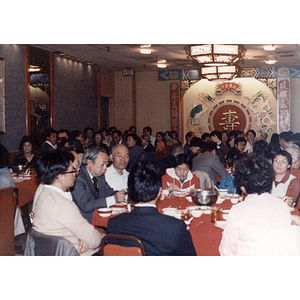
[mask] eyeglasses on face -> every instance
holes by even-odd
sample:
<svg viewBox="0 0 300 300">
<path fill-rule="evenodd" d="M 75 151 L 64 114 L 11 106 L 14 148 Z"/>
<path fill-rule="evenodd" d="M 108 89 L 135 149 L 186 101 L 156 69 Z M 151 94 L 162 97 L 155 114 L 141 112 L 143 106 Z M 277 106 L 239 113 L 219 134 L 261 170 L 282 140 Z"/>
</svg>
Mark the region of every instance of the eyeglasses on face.
<svg viewBox="0 0 300 300">
<path fill-rule="evenodd" d="M 63 174 L 76 173 L 77 172 L 75 168 L 74 167 L 72 171 L 67 171 L 60 174 Z"/>
<path fill-rule="evenodd" d="M 275 159 L 274 158 L 274 162 L 279 163 L 279 162 L 282 163 L 288 163 L 288 161 L 284 159 L 283 160 Z"/>
</svg>

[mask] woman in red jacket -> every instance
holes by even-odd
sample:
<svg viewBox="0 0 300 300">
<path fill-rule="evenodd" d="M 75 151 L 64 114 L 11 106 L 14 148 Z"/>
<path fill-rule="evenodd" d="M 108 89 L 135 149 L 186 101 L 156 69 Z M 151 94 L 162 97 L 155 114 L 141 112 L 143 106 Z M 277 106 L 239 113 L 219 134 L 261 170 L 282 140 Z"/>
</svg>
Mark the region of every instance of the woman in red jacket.
<svg viewBox="0 0 300 300">
<path fill-rule="evenodd" d="M 176 194 L 181 193 L 186 194 L 195 189 L 200 189 L 200 181 L 198 177 L 193 174 L 190 170 L 192 165 L 192 161 L 190 157 L 186 154 L 178 154 L 175 159 L 175 164 L 174 168 L 168 168 L 165 174 L 162 178 L 163 189 L 168 189 L 170 193 Z"/>
</svg>

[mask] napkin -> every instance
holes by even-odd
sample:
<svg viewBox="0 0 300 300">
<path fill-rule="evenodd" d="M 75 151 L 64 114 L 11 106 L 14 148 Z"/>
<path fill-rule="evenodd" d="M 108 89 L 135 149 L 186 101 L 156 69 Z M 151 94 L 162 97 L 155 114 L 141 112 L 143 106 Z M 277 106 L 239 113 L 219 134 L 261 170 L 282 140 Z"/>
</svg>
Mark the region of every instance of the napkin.
<svg viewBox="0 0 300 300">
<path fill-rule="evenodd" d="M 226 223 L 226 221 L 215 221 L 214 226 L 215 226 L 224 230 Z"/>
</svg>

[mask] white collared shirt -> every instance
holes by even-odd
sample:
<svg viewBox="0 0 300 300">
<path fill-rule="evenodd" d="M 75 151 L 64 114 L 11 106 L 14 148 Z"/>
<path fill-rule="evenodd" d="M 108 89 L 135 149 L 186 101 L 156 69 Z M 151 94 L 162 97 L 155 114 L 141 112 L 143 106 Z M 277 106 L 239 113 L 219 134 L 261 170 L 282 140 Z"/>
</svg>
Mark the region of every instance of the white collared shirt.
<svg viewBox="0 0 300 300">
<path fill-rule="evenodd" d="M 155 144 L 156 138 L 152 136 L 150 136 L 150 142 L 155 148 Z"/>
<path fill-rule="evenodd" d="M 128 179 L 129 173 L 128 171 L 124 169 L 122 175 L 119 174 L 114 167 L 113 164 L 111 166 L 107 168 L 105 175 L 105 178 L 108 184 L 115 190 L 119 191 L 123 189 L 127 189 L 128 187 Z"/>
<path fill-rule="evenodd" d="M 156 205 L 154 204 L 149 203 L 145 202 L 147 203 L 139 203 L 135 204 L 135 207 L 152 207 L 156 208 Z"/>
<path fill-rule="evenodd" d="M 55 149 L 55 147 L 51 142 L 47 140 L 45 143 L 49 144 L 51 147 Z"/>
</svg>

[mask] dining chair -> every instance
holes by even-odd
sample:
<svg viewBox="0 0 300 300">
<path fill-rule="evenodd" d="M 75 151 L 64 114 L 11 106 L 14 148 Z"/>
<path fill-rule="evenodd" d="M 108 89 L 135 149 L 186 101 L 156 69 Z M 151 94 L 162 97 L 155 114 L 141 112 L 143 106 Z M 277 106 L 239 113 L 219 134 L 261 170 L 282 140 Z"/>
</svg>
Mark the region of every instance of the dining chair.
<svg viewBox="0 0 300 300">
<path fill-rule="evenodd" d="M 142 241 L 138 238 L 136 236 L 123 234 L 116 234 L 110 233 L 112 234 L 107 234 L 102 238 L 100 246 L 100 251 L 103 256 L 143 256 L 147 255 L 145 247 Z M 135 242 L 138 245 L 135 247 L 130 247 L 122 246 L 115 244 L 108 244 L 108 240 L 110 239 L 127 240 Z"/>
<path fill-rule="evenodd" d="M 70 241 L 63 237 L 57 236 L 46 235 L 38 232 L 31 228 L 28 233 L 27 236 L 26 244 L 24 252 L 24 256 L 79 256 L 79 253 Z"/>
<path fill-rule="evenodd" d="M 10 187 L 6 188 L 0 189 L 0 256 L 11 256 L 15 255 L 14 248 L 14 220 L 16 208 L 17 197 L 14 192 L 14 187 Z"/>
</svg>

